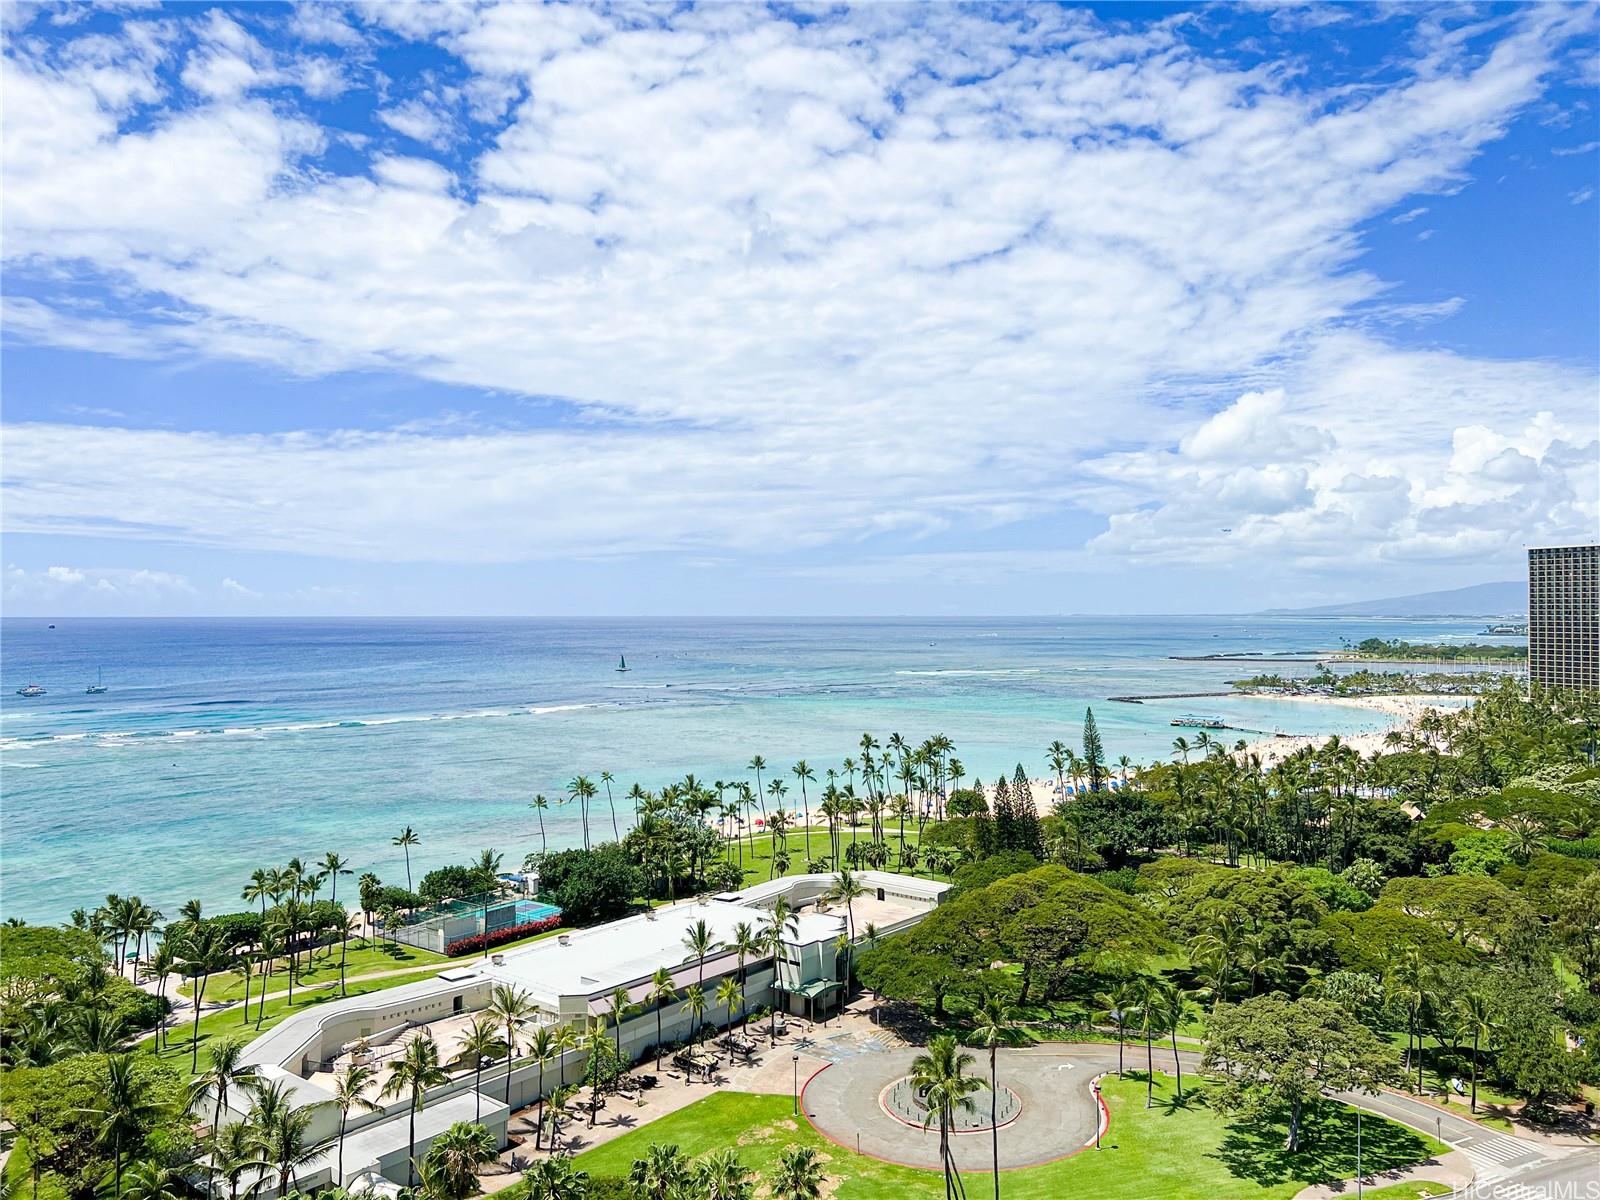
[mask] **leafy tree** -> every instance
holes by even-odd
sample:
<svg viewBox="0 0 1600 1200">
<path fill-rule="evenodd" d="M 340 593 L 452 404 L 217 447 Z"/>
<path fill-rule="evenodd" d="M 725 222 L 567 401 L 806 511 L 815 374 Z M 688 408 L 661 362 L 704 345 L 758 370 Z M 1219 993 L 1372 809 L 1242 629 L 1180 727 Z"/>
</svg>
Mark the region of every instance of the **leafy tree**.
<svg viewBox="0 0 1600 1200">
<path fill-rule="evenodd" d="M 1272 994 L 1218 1009 L 1209 1020 L 1203 1070 L 1225 1077 L 1218 1099 L 1226 1111 L 1239 1111 L 1255 1119 L 1287 1119 L 1286 1150 L 1299 1150 L 1303 1111 L 1322 1102 L 1323 1090 L 1355 1090 L 1373 1093 L 1394 1074 L 1389 1049 L 1342 1006 L 1323 1000 L 1305 997 L 1295 1000 Z"/>
<path fill-rule="evenodd" d="M 1553 912 L 1555 932 L 1577 971 L 1584 977 L 1591 993 L 1600 994 L 1600 871 L 1587 875 L 1574 885 L 1558 893 Z"/>
<path fill-rule="evenodd" d="M 557 852 L 546 857 L 541 864 L 541 889 L 562 908 L 564 920 L 573 925 L 586 925 L 613 919 L 626 914 L 645 890 L 643 876 L 626 851 L 615 843 L 605 843 L 593 849 Z"/>
</svg>

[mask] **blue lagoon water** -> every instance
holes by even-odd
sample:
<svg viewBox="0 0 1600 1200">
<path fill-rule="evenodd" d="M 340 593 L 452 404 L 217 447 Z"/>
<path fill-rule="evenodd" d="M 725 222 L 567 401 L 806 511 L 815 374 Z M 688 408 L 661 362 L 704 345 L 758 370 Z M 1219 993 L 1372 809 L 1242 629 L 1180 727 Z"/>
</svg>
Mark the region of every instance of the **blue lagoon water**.
<svg viewBox="0 0 1600 1200">
<path fill-rule="evenodd" d="M 193 896 L 213 911 L 234 907 L 251 868 L 335 850 L 391 881 L 404 881 L 401 852 L 389 842 L 408 823 L 418 830 L 414 872 L 496 848 L 512 866 L 539 844 L 532 794 L 559 799 L 573 774 L 611 771 L 624 831 L 629 783 L 655 788 L 691 771 L 706 781 L 751 778 L 744 765 L 757 752 L 782 773 L 802 757 L 819 773 L 857 751 L 860 735 L 950 736 L 970 778 L 1016 767 L 1045 774 L 1043 747 L 1056 738 L 1077 746 L 1085 706 L 1093 705 L 1109 754 L 1144 761 L 1169 754 L 1174 715 L 1215 712 L 1236 725 L 1267 732 L 1352 733 L 1384 728 L 1387 718 L 1361 709 L 1238 697 L 1111 704 L 1112 694 L 1218 691 L 1250 666 L 1173 660 L 1174 655 L 1323 649 L 1367 637 L 1472 637 L 1481 622 L 1202 616 L 930 620 L 55 620 L 7 618 L 0 629 L 0 905 L 5 915 L 52 922 L 112 891 L 138 894 L 168 911 Z M 551 849 L 581 841 L 576 809 L 553 808 L 544 816 Z M 603 790 L 593 823 L 611 832 Z M 49 689 L 38 699 L 13 694 L 27 682 Z M 84 695 L 101 667 L 108 693 Z M 631 671 L 613 670 L 624 653 Z"/>
</svg>

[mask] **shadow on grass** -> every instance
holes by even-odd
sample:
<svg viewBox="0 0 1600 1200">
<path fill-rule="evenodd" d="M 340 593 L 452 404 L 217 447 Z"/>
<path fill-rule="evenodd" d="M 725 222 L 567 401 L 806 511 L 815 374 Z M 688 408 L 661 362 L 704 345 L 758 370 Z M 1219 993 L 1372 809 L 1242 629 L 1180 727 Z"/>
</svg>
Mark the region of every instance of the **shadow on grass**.
<svg viewBox="0 0 1600 1200">
<path fill-rule="evenodd" d="M 1287 1132 L 1286 1121 L 1232 1124 L 1214 1156 L 1237 1177 L 1247 1178 L 1265 1187 L 1296 1181 L 1313 1184 L 1348 1179 L 1357 1173 L 1356 1120 L 1352 1110 L 1324 1101 L 1303 1115 L 1299 1151 L 1291 1152 L 1284 1148 Z M 1422 1137 L 1394 1123 L 1372 1117 L 1362 1122 L 1361 1169 L 1368 1176 L 1429 1161 L 1429 1147 Z"/>
</svg>

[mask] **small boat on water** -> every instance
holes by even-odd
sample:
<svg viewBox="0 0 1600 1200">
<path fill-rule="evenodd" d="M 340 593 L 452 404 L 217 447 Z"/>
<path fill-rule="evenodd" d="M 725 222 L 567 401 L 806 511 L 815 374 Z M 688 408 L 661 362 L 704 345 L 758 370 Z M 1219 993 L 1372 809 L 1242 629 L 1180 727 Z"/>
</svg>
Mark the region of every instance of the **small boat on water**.
<svg viewBox="0 0 1600 1200">
<path fill-rule="evenodd" d="M 1228 728 L 1226 721 L 1221 717 L 1189 714 L 1171 720 L 1170 725 L 1176 727 L 1212 729 L 1224 729 Z"/>
<path fill-rule="evenodd" d="M 631 669 L 626 665 L 625 656 L 619 654 L 619 664 L 614 670 L 619 673 L 627 672 Z"/>
<path fill-rule="evenodd" d="M 16 695 L 27 697 L 34 697 L 41 696 L 46 694 L 46 689 L 37 684 L 31 683 L 21 688 L 17 689 Z"/>
<path fill-rule="evenodd" d="M 97 678 L 96 683 L 86 687 L 85 694 L 90 695 L 105 694 L 109 690 L 103 683 L 103 669 L 97 667 Z"/>
</svg>

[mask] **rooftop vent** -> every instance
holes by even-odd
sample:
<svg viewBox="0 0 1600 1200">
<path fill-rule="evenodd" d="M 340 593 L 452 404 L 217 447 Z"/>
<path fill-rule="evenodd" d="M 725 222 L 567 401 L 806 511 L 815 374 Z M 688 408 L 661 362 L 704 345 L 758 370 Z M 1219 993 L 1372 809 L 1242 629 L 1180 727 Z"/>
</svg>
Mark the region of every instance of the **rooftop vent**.
<svg viewBox="0 0 1600 1200">
<path fill-rule="evenodd" d="M 558 935 L 558 943 L 562 946 L 569 946 L 571 939 L 570 934 L 563 933 Z"/>
</svg>

